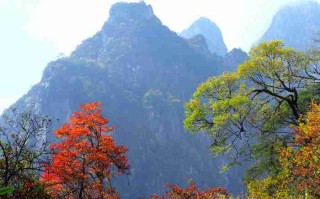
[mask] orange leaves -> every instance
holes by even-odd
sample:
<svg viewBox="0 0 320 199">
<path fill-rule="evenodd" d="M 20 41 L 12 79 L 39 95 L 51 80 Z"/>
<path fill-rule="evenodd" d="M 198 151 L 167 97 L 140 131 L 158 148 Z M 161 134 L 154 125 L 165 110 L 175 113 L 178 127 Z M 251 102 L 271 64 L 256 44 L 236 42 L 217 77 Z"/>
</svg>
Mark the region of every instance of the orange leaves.
<svg viewBox="0 0 320 199">
<path fill-rule="evenodd" d="M 80 105 L 80 109 L 81 108 L 83 112 L 88 113 L 95 113 L 95 112 L 100 115 L 102 111 L 102 109 L 98 109 L 98 107 L 100 107 L 102 103 L 100 102 L 95 102 L 88 104 Z"/>
<path fill-rule="evenodd" d="M 295 143 L 297 147 L 293 154 L 293 172 L 298 182 L 298 189 L 301 191 L 305 191 L 313 193 L 320 193 L 320 106 L 314 103 L 313 102 L 310 113 L 309 111 L 305 118 L 301 119 L 298 128 L 295 129 Z"/>
<path fill-rule="evenodd" d="M 101 103 L 96 102 L 89 104 L 81 105 L 82 110 L 74 113 L 67 124 L 65 124 L 59 129 L 55 131 L 56 136 L 65 139 L 59 143 L 51 145 L 53 152 L 51 164 L 45 167 L 45 171 L 42 176 L 42 181 L 46 183 L 48 189 L 55 197 L 76 198 L 119 198 L 111 184 L 111 180 L 113 176 L 123 174 L 129 174 L 129 168 L 128 160 L 125 154 L 127 151 L 126 147 L 116 145 L 111 135 L 107 135 L 108 132 L 113 131 L 113 127 L 107 127 L 108 120 L 102 116 Z"/>
<path fill-rule="evenodd" d="M 284 171 L 285 170 L 288 171 L 288 176 L 292 179 L 290 184 L 294 185 L 294 189 L 303 195 L 307 193 L 308 194 L 316 197 L 320 197 L 319 192 L 320 194 L 320 106 L 312 102 L 311 110 L 307 114 L 307 115 L 299 120 L 299 126 L 293 130 L 295 130 L 295 134 L 294 145 L 283 149 L 280 155 L 280 161 Z"/>
<path fill-rule="evenodd" d="M 154 195 L 149 198 L 154 199 L 163 199 L 167 198 L 172 199 L 183 199 L 187 198 L 194 199 L 225 199 L 229 198 L 229 194 L 225 188 L 218 187 L 214 187 L 207 190 L 201 191 L 196 187 L 195 183 L 191 183 L 188 187 L 184 188 L 182 188 L 176 185 L 167 185 L 167 188 L 171 190 L 167 191 L 164 197 L 160 196 Z"/>
<path fill-rule="evenodd" d="M 248 184 L 248 190 L 251 198 L 257 198 L 255 197 L 266 198 L 320 198 L 320 106 L 314 103 L 312 103 L 310 111 L 305 116 L 300 118 L 298 127 L 294 128 L 295 135 L 292 145 L 280 149 L 279 161 L 281 165 L 281 171 L 276 175 L 267 177 L 263 179 L 250 181 Z"/>
</svg>

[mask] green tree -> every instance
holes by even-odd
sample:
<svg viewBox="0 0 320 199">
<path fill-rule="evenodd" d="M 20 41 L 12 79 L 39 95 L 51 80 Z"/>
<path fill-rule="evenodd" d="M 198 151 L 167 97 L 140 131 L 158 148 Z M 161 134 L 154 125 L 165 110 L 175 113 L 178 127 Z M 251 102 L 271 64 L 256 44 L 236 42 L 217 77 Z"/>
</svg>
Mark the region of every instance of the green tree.
<svg viewBox="0 0 320 199">
<path fill-rule="evenodd" d="M 252 49 L 249 55 L 249 59 L 239 66 L 238 72 L 251 86 L 251 93 L 256 97 L 265 97 L 279 107 L 284 103 L 289 106 L 292 115 L 288 118 L 288 122 L 296 124 L 301 114 L 301 110 L 298 103 L 299 93 L 299 89 L 305 88 L 309 83 L 306 78 L 303 78 L 305 73 L 303 69 L 307 68 L 309 64 L 309 60 L 303 52 L 298 52 L 290 48 L 284 48 L 282 41 L 274 41 L 267 43 L 262 43 L 257 47 Z"/>
<path fill-rule="evenodd" d="M 234 161 L 238 161 L 239 154 L 244 153 L 243 147 L 238 147 L 238 140 L 247 137 L 242 137 L 245 130 L 255 111 L 255 104 L 248 98 L 246 86 L 241 82 L 237 73 L 226 73 L 220 76 L 211 78 L 200 85 L 190 101 L 186 105 L 186 116 L 184 124 L 187 129 L 192 132 L 204 131 L 212 135 L 214 141 L 212 145 L 212 150 L 218 155 L 224 152 L 228 152 L 231 148 L 235 149 L 234 157 Z M 248 145 L 249 139 L 246 139 L 244 144 Z"/>
<path fill-rule="evenodd" d="M 277 148 L 285 146 L 292 141 L 293 137 L 289 125 L 297 125 L 300 114 L 309 109 L 300 102 L 311 101 L 307 97 L 300 99 L 301 92 L 308 93 L 310 97 L 313 96 L 314 88 L 316 81 L 310 78 L 306 78 L 308 74 L 314 74 L 310 67 L 310 58 L 305 54 L 285 47 L 281 41 L 273 41 L 268 43 L 261 43 L 250 51 L 248 59 L 242 64 L 235 73 L 226 73 L 217 77 L 210 78 L 199 86 L 191 99 L 185 106 L 185 119 L 184 124 L 186 129 L 192 132 L 204 131 L 212 135 L 213 139 L 212 148 L 215 154 L 229 153 L 231 159 L 229 167 L 244 160 L 256 159 L 255 163 L 251 168 L 249 177 L 255 178 L 264 174 L 279 172 L 279 165 Z"/>
<path fill-rule="evenodd" d="M 37 115 L 32 112 L 19 113 L 14 109 L 10 110 L 6 114 L 1 117 L 0 135 L 1 139 L 0 144 L 0 187 L 10 187 L 14 189 L 12 196 L 18 199 L 20 195 L 23 198 L 29 197 L 33 198 L 34 194 L 39 194 L 41 187 L 40 183 L 38 182 L 40 173 L 43 169 L 43 163 L 48 162 L 48 156 L 47 143 L 44 139 L 50 123 L 50 118 Z M 24 189 L 26 188 L 30 189 L 27 191 Z"/>
</svg>

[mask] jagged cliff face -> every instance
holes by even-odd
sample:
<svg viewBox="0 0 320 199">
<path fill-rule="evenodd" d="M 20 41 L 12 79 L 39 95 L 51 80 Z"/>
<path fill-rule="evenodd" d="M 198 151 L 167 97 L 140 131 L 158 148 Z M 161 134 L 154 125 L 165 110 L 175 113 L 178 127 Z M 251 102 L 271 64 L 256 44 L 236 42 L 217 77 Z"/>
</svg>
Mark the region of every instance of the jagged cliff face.
<svg viewBox="0 0 320 199">
<path fill-rule="evenodd" d="M 221 32 L 219 28 L 215 23 L 210 20 L 206 18 L 202 17 L 196 21 L 188 28 L 181 33 L 182 38 L 190 39 L 198 35 L 203 35 L 206 40 L 208 48 L 212 54 L 213 53 L 214 53 L 220 56 L 224 56 L 227 52 L 227 48 L 224 42 Z"/>
<path fill-rule="evenodd" d="M 263 36 L 259 41 L 282 40 L 286 46 L 292 47 L 298 50 L 306 50 L 312 43 L 314 39 L 319 38 L 320 26 L 320 4 L 314 1 L 310 1 L 295 5 L 291 5 L 283 8 L 277 12 L 272 21 L 271 25 Z"/>
<path fill-rule="evenodd" d="M 70 57 L 59 59 L 48 64 L 44 72 L 41 82 L 35 86 L 13 106 L 23 109 L 28 108 L 34 108 L 42 114 L 47 114 L 54 119 L 59 119 L 57 126 L 66 120 L 74 110 L 78 110 L 79 105 L 86 102 L 102 101 L 105 115 L 116 128 L 114 136 L 118 144 L 125 144 L 129 150 L 128 154 L 133 174 L 128 178 L 120 178 L 116 179 L 116 186 L 123 198 L 136 198 L 162 192 L 165 184 L 170 183 L 184 185 L 191 178 L 202 187 L 225 185 L 234 192 L 239 191 L 241 178 L 238 173 L 240 170 L 234 169 L 230 175 L 237 179 L 230 181 L 230 176 L 219 174 L 219 167 L 224 159 L 214 160 L 207 147 L 210 143 L 210 139 L 204 135 L 191 135 L 184 131 L 182 122 L 184 117 L 183 104 L 188 100 L 198 84 L 212 75 L 216 75 L 224 70 L 223 60 L 204 55 L 190 46 L 187 41 L 181 38 L 164 26 L 154 14 L 151 7 L 143 3 L 118 3 L 111 8 L 109 19 L 98 33 L 85 41 L 72 53 Z M 48 134 L 47 138 L 54 142 L 54 135 Z"/>
</svg>

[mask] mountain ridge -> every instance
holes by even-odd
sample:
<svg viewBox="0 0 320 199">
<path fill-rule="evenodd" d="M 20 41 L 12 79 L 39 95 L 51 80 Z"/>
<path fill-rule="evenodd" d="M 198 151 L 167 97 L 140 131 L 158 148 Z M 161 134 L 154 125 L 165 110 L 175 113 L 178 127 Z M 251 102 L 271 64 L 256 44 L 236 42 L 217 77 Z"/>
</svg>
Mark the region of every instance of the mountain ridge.
<svg viewBox="0 0 320 199">
<path fill-rule="evenodd" d="M 320 4 L 315 1 L 307 1 L 285 6 L 278 11 L 274 16 L 271 24 L 263 36 L 259 39 L 257 43 L 263 41 L 278 40 L 282 40 L 286 46 L 292 47 L 298 50 L 305 50 L 309 48 L 312 44 L 313 40 L 317 38 L 320 31 Z"/>
<path fill-rule="evenodd" d="M 126 145 L 129 150 L 128 155 L 132 168 L 129 187 L 128 180 L 120 177 L 116 179 L 117 189 L 121 194 L 123 198 L 146 196 L 164 191 L 164 185 L 168 183 L 183 185 L 191 178 L 202 187 L 224 184 L 228 187 L 233 187 L 234 193 L 242 190 L 241 180 L 237 181 L 229 180 L 238 175 L 239 169 L 232 170 L 230 174 L 219 174 L 219 167 L 225 159 L 213 160 L 208 148 L 210 140 L 206 135 L 191 135 L 183 130 L 183 105 L 190 97 L 198 84 L 213 75 L 217 75 L 224 71 L 223 58 L 218 58 L 214 56 L 205 56 L 190 46 L 188 42 L 180 37 L 165 26 L 161 22 L 153 13 L 151 7 L 142 2 L 140 3 L 117 3 L 111 8 L 109 18 L 101 30 L 91 37 L 83 41 L 72 53 L 69 57 L 61 58 L 49 63 L 44 71 L 42 80 L 12 106 L 23 109 L 33 109 L 54 119 L 59 119 L 54 128 L 66 121 L 73 111 L 78 110 L 79 105 L 87 102 L 102 101 L 104 113 L 117 130 L 113 135 L 117 143 Z M 53 134 L 48 134 L 46 139 L 55 141 Z"/>
</svg>

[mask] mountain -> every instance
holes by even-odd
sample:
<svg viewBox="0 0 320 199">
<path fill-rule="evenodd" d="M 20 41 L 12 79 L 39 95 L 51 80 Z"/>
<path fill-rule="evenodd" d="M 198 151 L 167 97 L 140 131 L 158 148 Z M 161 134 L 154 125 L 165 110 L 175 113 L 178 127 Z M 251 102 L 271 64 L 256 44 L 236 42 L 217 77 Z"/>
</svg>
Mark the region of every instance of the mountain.
<svg viewBox="0 0 320 199">
<path fill-rule="evenodd" d="M 234 71 L 236 70 L 239 63 L 243 63 L 246 59 L 247 57 L 247 53 L 242 50 L 243 49 L 238 48 L 234 48 L 224 56 L 223 61 L 223 65 L 224 65 L 226 70 L 230 71 Z"/>
<path fill-rule="evenodd" d="M 188 44 L 189 43 L 190 47 L 197 51 L 197 52 L 210 59 L 213 59 L 218 62 L 222 62 L 224 67 L 217 71 L 221 73 L 227 70 L 228 71 L 236 71 L 237 68 L 239 64 L 244 62 L 248 56 L 246 52 L 239 48 L 234 48 L 229 52 L 222 57 L 217 55 L 214 52 L 213 54 L 209 51 L 206 40 L 203 35 L 199 34 L 187 40 Z"/>
<path fill-rule="evenodd" d="M 203 35 L 199 35 L 201 34 L 197 35 L 187 40 L 189 44 L 191 47 L 192 48 L 196 50 L 197 52 L 207 56 L 212 56 L 212 53 L 209 51 L 206 40 Z"/>
<path fill-rule="evenodd" d="M 201 17 L 196 21 L 188 28 L 181 33 L 182 38 L 190 39 L 198 35 L 203 35 L 207 42 L 208 49 L 209 49 L 211 53 L 214 53 L 218 55 L 223 56 L 227 53 L 227 48 L 225 44 L 223 39 L 222 34 L 219 28 L 215 23 L 208 19 L 203 17 Z"/>
<path fill-rule="evenodd" d="M 298 50 L 306 50 L 310 45 L 315 38 L 319 37 L 320 27 L 320 3 L 313 1 L 312 1 L 291 5 L 284 7 L 277 12 L 273 18 L 272 22 L 270 26 L 263 36 L 259 41 L 282 40 L 284 41 L 285 45 L 292 47 Z"/>
<path fill-rule="evenodd" d="M 121 194 L 122 198 L 135 198 L 163 192 L 164 186 L 168 183 L 184 186 L 191 177 L 200 186 L 204 188 L 211 186 L 227 186 L 235 194 L 242 190 L 241 178 L 242 170 L 238 168 L 233 169 L 229 174 L 220 174 L 219 167 L 226 159 L 214 159 L 208 148 L 212 140 L 205 135 L 192 135 L 183 130 L 184 104 L 190 97 L 199 83 L 211 76 L 216 75 L 225 70 L 222 59 L 217 59 L 213 56 L 206 56 L 194 48 L 185 40 L 170 30 L 155 16 L 151 7 L 143 2 L 138 3 L 118 3 L 112 6 L 108 20 L 96 34 L 82 42 L 69 56 L 50 62 L 45 69 L 41 81 L 32 87 L 30 91 L 16 102 L 13 106 L 20 110 L 33 109 L 39 113 L 48 115 L 55 121 L 54 128 L 62 124 L 83 103 L 97 101 L 102 101 L 105 115 L 116 129 L 113 135 L 117 143 L 126 145 L 128 149 L 128 155 L 132 170 L 130 178 L 121 177 L 116 179 L 116 188 Z M 47 140 L 55 141 L 53 134 L 47 134 Z"/>
</svg>

